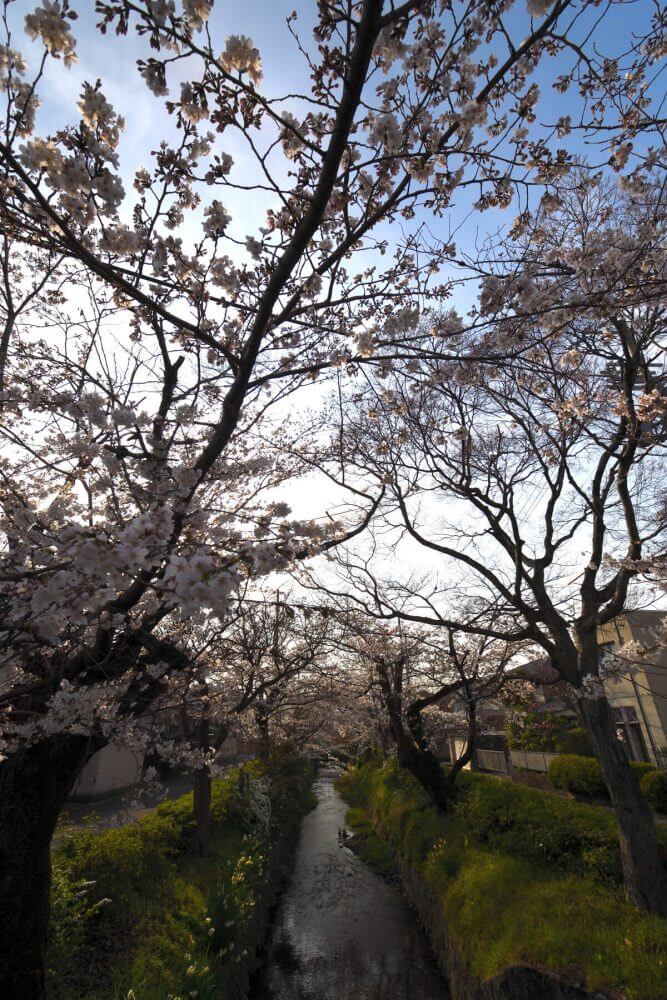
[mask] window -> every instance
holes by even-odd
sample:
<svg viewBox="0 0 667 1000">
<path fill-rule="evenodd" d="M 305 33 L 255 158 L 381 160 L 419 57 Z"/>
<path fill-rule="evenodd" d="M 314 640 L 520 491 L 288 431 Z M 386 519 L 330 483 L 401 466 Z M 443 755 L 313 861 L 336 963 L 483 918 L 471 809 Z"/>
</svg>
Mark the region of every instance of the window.
<svg viewBox="0 0 667 1000">
<path fill-rule="evenodd" d="M 648 757 L 641 729 L 634 706 L 612 707 L 612 712 L 617 731 L 617 735 L 623 746 L 627 759 L 637 761 L 647 761 Z"/>
</svg>

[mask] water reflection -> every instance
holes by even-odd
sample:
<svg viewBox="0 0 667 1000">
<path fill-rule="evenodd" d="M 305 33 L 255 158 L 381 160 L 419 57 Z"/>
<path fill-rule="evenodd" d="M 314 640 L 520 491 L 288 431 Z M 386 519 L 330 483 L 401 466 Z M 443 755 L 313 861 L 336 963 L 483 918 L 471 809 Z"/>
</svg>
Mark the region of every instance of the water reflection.
<svg viewBox="0 0 667 1000">
<path fill-rule="evenodd" d="M 333 787 L 333 773 L 322 772 L 315 786 L 319 801 L 318 807 L 305 818 L 300 837 L 292 880 L 280 904 L 269 945 L 269 958 L 264 981 L 254 995 L 260 1000 L 446 1000 L 447 993 L 415 916 L 398 890 L 380 879 L 339 842 L 339 831 L 344 825 L 346 806 Z"/>
</svg>

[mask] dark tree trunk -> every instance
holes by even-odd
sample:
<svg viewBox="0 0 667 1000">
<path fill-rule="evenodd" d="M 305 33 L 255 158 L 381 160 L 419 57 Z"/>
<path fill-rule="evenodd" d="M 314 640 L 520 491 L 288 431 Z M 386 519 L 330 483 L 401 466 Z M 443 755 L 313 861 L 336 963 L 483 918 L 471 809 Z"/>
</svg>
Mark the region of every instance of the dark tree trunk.
<svg viewBox="0 0 667 1000">
<path fill-rule="evenodd" d="M 264 757 L 268 756 L 270 749 L 270 723 L 268 713 L 264 705 L 260 704 L 255 708 L 255 718 L 259 734 L 259 750 L 260 756 Z"/>
<path fill-rule="evenodd" d="M 452 788 L 438 760 L 426 743 L 423 733 L 421 714 L 413 705 L 406 712 L 407 730 L 403 716 L 401 661 L 394 671 L 393 684 L 386 664 L 379 662 L 378 667 L 378 674 L 399 764 L 412 774 L 429 796 L 438 810 L 444 813 L 448 810 L 452 796 Z"/>
<path fill-rule="evenodd" d="M 452 798 L 452 787 L 443 770 L 440 763 L 430 749 L 418 747 L 412 740 L 407 737 L 397 744 L 397 755 L 400 764 L 412 774 L 427 793 L 440 813 L 448 811 Z"/>
<path fill-rule="evenodd" d="M 194 814 L 195 826 L 193 840 L 193 846 L 195 853 L 202 855 L 206 854 L 210 846 L 212 822 L 211 809 L 211 803 L 212 785 L 209 767 L 203 767 L 196 770 L 194 776 Z"/>
<path fill-rule="evenodd" d="M 42 1000 L 45 995 L 44 959 L 50 910 L 51 840 L 63 804 L 83 766 L 100 744 L 93 745 L 86 737 L 58 735 L 13 754 L 0 765 L 0 997 L 4 1000 Z"/>
<path fill-rule="evenodd" d="M 403 720 L 395 706 L 391 706 L 389 712 L 399 763 L 412 774 L 427 793 L 439 811 L 446 812 L 449 806 L 452 795 L 452 788 L 438 760 L 424 740 L 420 713 L 407 714 L 411 733 L 406 732 Z"/>
<path fill-rule="evenodd" d="M 618 821 L 621 858 L 625 889 L 629 900 L 637 906 L 652 913 L 667 917 L 667 873 L 660 857 L 653 814 L 640 789 L 637 777 L 629 765 L 617 736 L 610 708 L 605 697 L 596 699 L 580 699 L 579 710 L 600 766 Z"/>
<path fill-rule="evenodd" d="M 206 854 L 210 845 L 212 821 L 211 812 L 211 779 L 210 768 L 206 765 L 196 769 L 194 775 L 193 806 L 195 826 L 193 837 L 193 848 L 196 854 L 202 855 Z M 198 746 L 203 751 L 207 751 L 210 747 L 210 722 L 208 712 L 204 708 L 198 727 Z"/>
<path fill-rule="evenodd" d="M 472 770 L 474 767 L 474 753 L 477 741 L 478 732 L 477 723 L 476 704 L 474 700 L 470 700 L 468 707 L 468 729 L 465 749 L 458 759 L 454 761 L 447 777 L 448 782 L 451 790 L 450 794 L 453 794 L 453 788 L 455 780 L 462 769 L 470 762 Z"/>
</svg>

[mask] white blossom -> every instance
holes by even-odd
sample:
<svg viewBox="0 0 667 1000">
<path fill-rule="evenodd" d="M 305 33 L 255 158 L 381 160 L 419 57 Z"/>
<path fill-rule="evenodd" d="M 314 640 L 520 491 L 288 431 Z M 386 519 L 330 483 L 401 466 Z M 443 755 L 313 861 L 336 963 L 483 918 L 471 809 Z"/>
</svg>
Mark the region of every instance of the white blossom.
<svg viewBox="0 0 667 1000">
<path fill-rule="evenodd" d="M 397 152 L 401 145 L 402 139 L 401 131 L 396 118 L 393 114 L 389 113 L 378 117 L 369 118 L 371 125 L 369 132 L 369 138 L 371 142 L 376 145 L 382 145 L 388 153 L 392 153 Z"/>
<path fill-rule="evenodd" d="M 204 211 L 205 221 L 203 227 L 205 233 L 211 237 L 218 237 L 223 235 L 227 227 L 231 221 L 231 217 L 219 200 L 214 200 Z"/>
<path fill-rule="evenodd" d="M 551 0 L 527 0 L 527 7 L 528 11 L 531 16 L 540 17 L 546 14 L 551 9 Z"/>
<path fill-rule="evenodd" d="M 253 83 L 258 84 L 262 78 L 261 60 L 258 49 L 254 47 L 251 39 L 244 35 L 230 35 L 226 40 L 225 49 L 221 55 L 220 60 L 224 68 L 231 73 L 235 72 L 241 74 L 247 72 Z"/>
<path fill-rule="evenodd" d="M 287 127 L 281 129 L 281 143 L 284 151 L 288 158 L 292 159 L 300 152 L 303 147 L 303 143 L 300 136 L 307 133 L 307 129 L 305 125 L 300 124 L 296 118 L 289 112 L 285 112 L 280 116 Z"/>
<path fill-rule="evenodd" d="M 56 0 L 43 0 L 43 4 L 25 17 L 25 29 L 28 35 L 33 39 L 39 38 L 51 55 L 55 58 L 63 57 L 63 61 L 67 67 L 76 61 L 75 49 L 76 42 L 70 31 L 69 20 L 63 16 L 61 4 Z"/>
<path fill-rule="evenodd" d="M 191 27 L 197 31 L 201 30 L 205 22 L 209 20 L 213 5 L 213 0 L 183 0 L 183 11 Z"/>
</svg>

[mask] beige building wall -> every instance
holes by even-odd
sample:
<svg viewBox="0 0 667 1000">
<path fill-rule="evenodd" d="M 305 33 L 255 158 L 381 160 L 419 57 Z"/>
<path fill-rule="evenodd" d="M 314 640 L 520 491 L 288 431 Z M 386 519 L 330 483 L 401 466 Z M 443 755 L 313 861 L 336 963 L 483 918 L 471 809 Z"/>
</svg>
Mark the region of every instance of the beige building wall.
<svg viewBox="0 0 667 1000">
<path fill-rule="evenodd" d="M 143 758 L 120 746 L 111 744 L 94 754 L 81 773 L 69 796 L 72 800 L 88 801 L 119 793 L 135 786 L 141 778 Z"/>
<path fill-rule="evenodd" d="M 656 640 L 656 631 L 665 619 L 665 612 L 649 611 L 636 611 L 627 613 L 600 629 L 599 642 L 618 645 L 631 641 L 639 642 L 648 652 L 636 673 L 621 678 L 615 682 L 607 682 L 605 686 L 610 704 L 617 709 L 630 707 L 634 709 L 649 761 L 663 767 L 667 766 L 667 650 L 662 643 L 659 648 L 653 651 Z"/>
</svg>

